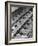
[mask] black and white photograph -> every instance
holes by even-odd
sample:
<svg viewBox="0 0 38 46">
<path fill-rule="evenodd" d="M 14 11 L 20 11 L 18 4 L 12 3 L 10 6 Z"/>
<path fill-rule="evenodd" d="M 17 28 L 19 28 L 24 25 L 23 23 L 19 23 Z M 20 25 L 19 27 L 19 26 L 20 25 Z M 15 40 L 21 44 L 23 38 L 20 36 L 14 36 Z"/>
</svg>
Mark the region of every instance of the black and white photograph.
<svg viewBox="0 0 38 46">
<path fill-rule="evenodd" d="M 5 5 L 5 44 L 12 44 L 25 43 L 31 43 L 35 42 L 33 43 L 37 42 L 37 38 L 36 34 L 37 30 L 36 27 L 37 23 L 36 25 L 37 19 L 36 21 L 37 12 L 36 14 L 37 10 L 37 4 L 35 3 L 28 3 L 24 2 L 26 3 L 22 2 L 6 2 Z"/>
<path fill-rule="evenodd" d="M 26 38 L 24 39 L 28 38 L 32 38 L 33 32 L 33 7 L 27 7 L 29 6 L 22 7 L 13 7 L 12 5 L 11 10 L 11 38 L 17 39 L 24 38 L 22 39 Z M 12 9 L 14 8 L 14 10 Z"/>
</svg>

